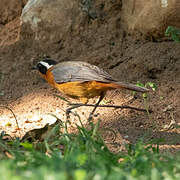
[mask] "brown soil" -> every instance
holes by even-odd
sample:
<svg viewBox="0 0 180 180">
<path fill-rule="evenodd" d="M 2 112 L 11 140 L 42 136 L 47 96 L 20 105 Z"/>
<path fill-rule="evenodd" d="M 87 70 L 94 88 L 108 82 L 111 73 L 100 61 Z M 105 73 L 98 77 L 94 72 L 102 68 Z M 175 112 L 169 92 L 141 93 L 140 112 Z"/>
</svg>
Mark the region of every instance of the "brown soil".
<svg viewBox="0 0 180 180">
<path fill-rule="evenodd" d="M 49 56 L 59 60 L 79 60 L 86 61 L 99 66 L 107 71 L 115 77 L 122 81 L 135 83 L 139 81 L 143 83 L 150 82 L 154 82 L 158 87 L 157 91 L 149 93 L 148 103 L 153 112 L 148 117 L 147 113 L 138 112 L 133 110 L 104 108 L 97 109 L 98 118 L 101 119 L 101 125 L 104 137 L 111 150 L 116 152 L 122 149 L 124 144 L 129 142 L 133 143 L 142 138 L 147 141 L 159 138 L 163 139 L 162 143 L 162 148 L 168 150 L 176 150 L 180 148 L 180 131 L 178 128 L 180 121 L 180 80 L 180 44 L 172 42 L 151 42 L 131 37 L 123 31 L 117 30 L 118 23 L 117 19 L 110 18 L 110 14 L 105 20 L 90 20 L 84 24 L 85 30 L 78 36 L 68 36 L 65 40 L 49 46 L 47 52 L 47 46 L 44 48 L 31 40 L 27 41 L 18 40 L 18 34 L 20 26 L 19 13 L 15 12 L 13 18 L 9 19 L 5 24 L 1 24 L 0 35 L 0 75 L 1 85 L 0 90 L 1 94 L 0 123 L 0 129 L 5 131 L 12 136 L 21 136 L 26 132 L 34 128 L 41 127 L 46 124 L 47 118 L 43 117 L 50 113 L 54 114 L 61 119 L 65 121 L 65 111 L 68 106 L 66 102 L 56 97 L 55 94 L 64 96 L 49 86 L 39 75 L 39 74 L 31 68 L 36 64 L 40 57 Z M 116 91 L 108 92 L 105 99 L 111 104 L 120 105 L 127 105 L 144 108 L 144 103 L 141 94 L 137 94 L 135 99 L 130 91 Z M 85 124 L 87 123 L 86 118 L 91 110 L 88 106 L 75 109 Z M 14 117 L 10 111 L 4 107 L 10 107 L 16 115 L 20 127 L 20 131 L 17 129 Z M 78 122 L 77 118 L 71 117 L 72 127 Z M 117 134 L 114 141 L 112 132 L 107 129 L 111 129 Z M 90 103 L 94 103 L 97 98 L 90 100 Z M 69 99 L 73 102 L 76 101 Z"/>
</svg>

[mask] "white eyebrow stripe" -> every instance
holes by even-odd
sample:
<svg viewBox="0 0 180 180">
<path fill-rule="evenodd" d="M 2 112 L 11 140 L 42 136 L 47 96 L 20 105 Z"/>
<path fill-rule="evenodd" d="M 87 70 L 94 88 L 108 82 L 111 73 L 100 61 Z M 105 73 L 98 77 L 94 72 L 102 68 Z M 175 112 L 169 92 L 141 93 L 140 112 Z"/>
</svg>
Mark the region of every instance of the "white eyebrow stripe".
<svg viewBox="0 0 180 180">
<path fill-rule="evenodd" d="M 54 65 L 49 65 L 49 64 L 43 61 L 40 61 L 40 65 L 41 64 L 47 68 L 48 69 L 52 67 Z"/>
</svg>

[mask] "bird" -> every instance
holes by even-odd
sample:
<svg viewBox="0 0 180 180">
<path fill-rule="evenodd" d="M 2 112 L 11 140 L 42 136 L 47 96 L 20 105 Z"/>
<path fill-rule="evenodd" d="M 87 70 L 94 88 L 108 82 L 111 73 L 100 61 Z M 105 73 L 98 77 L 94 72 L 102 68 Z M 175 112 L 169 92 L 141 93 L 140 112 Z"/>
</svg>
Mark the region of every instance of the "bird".
<svg viewBox="0 0 180 180">
<path fill-rule="evenodd" d="M 105 95 L 108 90 L 119 89 L 126 89 L 139 92 L 144 93 L 150 90 L 144 87 L 140 87 L 130 83 L 125 83 L 115 79 L 108 73 L 102 69 L 97 66 L 81 61 L 63 61 L 58 63 L 55 59 L 45 58 L 38 62 L 36 66 L 41 75 L 50 85 L 69 97 L 80 100 L 83 104 L 87 104 L 89 99 L 96 97 L 100 97 L 98 101 L 94 106 L 94 110 L 90 113 L 93 114 Z"/>
</svg>

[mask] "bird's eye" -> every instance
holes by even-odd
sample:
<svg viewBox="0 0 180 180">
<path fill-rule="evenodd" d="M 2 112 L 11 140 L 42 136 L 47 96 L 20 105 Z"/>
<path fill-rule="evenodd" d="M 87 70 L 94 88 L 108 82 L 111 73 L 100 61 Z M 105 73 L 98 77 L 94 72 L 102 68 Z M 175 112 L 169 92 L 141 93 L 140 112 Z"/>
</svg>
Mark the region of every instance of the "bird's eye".
<svg viewBox="0 0 180 180">
<path fill-rule="evenodd" d="M 37 64 L 37 68 L 42 74 L 46 74 L 47 70 L 47 67 L 44 66 L 40 63 Z"/>
</svg>

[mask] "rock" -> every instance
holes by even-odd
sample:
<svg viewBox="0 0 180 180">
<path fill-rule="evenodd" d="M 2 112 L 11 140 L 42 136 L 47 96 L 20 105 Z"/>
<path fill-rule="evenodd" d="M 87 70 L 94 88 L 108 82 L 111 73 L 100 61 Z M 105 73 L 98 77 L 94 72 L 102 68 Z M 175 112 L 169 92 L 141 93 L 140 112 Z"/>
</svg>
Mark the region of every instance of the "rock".
<svg viewBox="0 0 180 180">
<path fill-rule="evenodd" d="M 60 42 L 64 36 L 73 29 L 75 29 L 78 25 L 80 21 L 81 16 L 81 12 L 79 9 L 78 4 L 79 6 L 78 1 L 74 0 L 29 0 L 22 12 L 21 19 L 21 25 L 20 38 L 23 39 L 27 39 L 28 35 L 33 36 L 35 40 L 43 42 L 48 43 Z"/>
<path fill-rule="evenodd" d="M 123 20 L 129 32 L 139 32 L 146 36 L 152 36 L 156 38 L 164 36 L 165 29 L 169 26 L 174 26 L 178 28 L 180 28 L 180 15 L 179 10 L 180 8 L 180 4 L 179 0 L 167 1 L 169 0 L 150 0 L 145 2 L 144 0 L 140 0 L 132 1 L 123 0 L 122 17 Z"/>
<path fill-rule="evenodd" d="M 152 0 L 145 2 L 142 0 L 130 1 L 122 0 L 116 1 L 108 0 L 103 2 L 99 0 L 95 1 L 91 0 L 29 0 L 23 10 L 21 17 L 21 22 L 20 39 L 25 41 L 27 44 L 27 39 L 38 42 L 43 50 L 48 43 L 49 47 L 45 51 L 50 49 L 57 44 L 57 52 L 64 47 L 70 46 L 63 42 L 69 38 L 69 41 L 77 35 L 82 42 L 92 31 L 97 32 L 99 28 L 105 25 L 110 29 L 116 33 L 127 31 L 133 34 L 133 33 L 140 32 L 137 34 L 142 34 L 146 38 L 154 40 L 163 37 L 167 27 L 171 25 L 180 28 L 180 12 L 179 14 L 180 4 L 177 0 L 170 1 L 164 0 Z M 89 43 L 88 39 L 85 41 Z"/>
<path fill-rule="evenodd" d="M 22 6 L 23 6 L 23 2 L 20 0 L 16 1 L 18 0 L 13 0 L 9 1 L 5 0 L 1 0 L 0 17 L 0 25 L 4 25 L 11 21 L 21 14 Z"/>
</svg>

